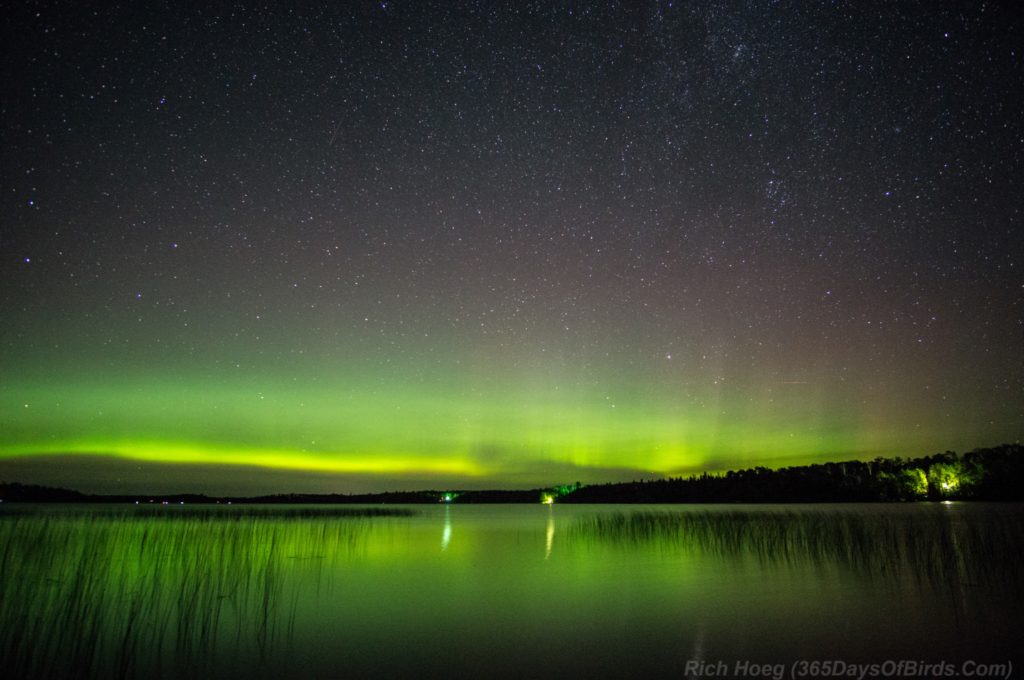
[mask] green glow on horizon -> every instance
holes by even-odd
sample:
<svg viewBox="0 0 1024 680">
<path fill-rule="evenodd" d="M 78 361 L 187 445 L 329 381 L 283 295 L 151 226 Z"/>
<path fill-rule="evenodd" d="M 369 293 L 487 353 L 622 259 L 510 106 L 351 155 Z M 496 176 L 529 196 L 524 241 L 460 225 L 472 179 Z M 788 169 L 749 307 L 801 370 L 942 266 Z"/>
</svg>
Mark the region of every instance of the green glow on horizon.
<svg viewBox="0 0 1024 680">
<path fill-rule="evenodd" d="M 235 448 L 194 443 L 132 441 L 110 442 L 69 441 L 43 446 L 29 446 L 5 447 L 0 453 L 0 457 L 24 455 L 57 455 L 71 452 L 79 454 L 110 455 L 134 460 L 184 464 L 212 464 L 249 465 L 274 469 L 345 473 L 407 474 L 420 473 L 474 477 L 482 475 L 485 471 L 472 461 L 458 459 L 430 458 L 384 454 L 361 456 L 350 456 L 321 452 L 314 454 L 302 450 Z"/>
<path fill-rule="evenodd" d="M 611 3 L 589 13 L 503 11 L 451 13 L 449 3 L 410 3 L 400 12 L 347 9 L 322 17 L 260 11 L 268 43 L 289 44 L 288 58 L 252 45 L 242 21 L 177 21 L 160 41 L 93 37 L 90 27 L 164 24 L 166 12 L 118 9 L 37 42 L 38 18 L 11 12 L 12 33 L 25 39 L 10 54 L 11 130 L 4 147 L 5 209 L 0 244 L 0 480 L 35 476 L 124 486 L 160 468 L 125 461 L 164 461 L 160 473 L 206 483 L 197 466 L 230 465 L 230 484 L 291 482 L 327 488 L 526 488 L 890 456 L 916 456 L 1024 441 L 1024 336 L 1021 332 L 1024 192 L 1020 192 L 1020 81 L 1017 34 L 979 11 L 956 49 L 939 49 L 945 18 L 927 10 L 877 29 L 875 13 L 777 13 L 768 6 L 730 19 L 699 6 L 624 12 Z M 228 65 L 154 77 L 152 65 L 228 52 Z M 731 55 L 721 37 L 741 26 L 748 49 Z M 642 25 L 653 32 L 641 47 L 613 37 Z M 296 22 L 331 26 L 295 42 Z M 821 39 L 832 34 L 862 37 L 849 46 Z M 814 80 L 817 117 L 809 116 L 808 77 Z M 813 67 L 829 49 L 836 68 Z M 472 73 L 455 74 L 472 54 Z"/>
<path fill-rule="evenodd" d="M 696 381 L 692 376 L 625 376 L 610 370 L 588 381 L 532 373 L 495 372 L 485 375 L 451 369 L 404 379 L 401 373 L 374 373 L 337 367 L 301 378 L 278 371 L 255 375 L 206 377 L 156 370 L 120 376 L 77 374 L 6 381 L 0 388 L 0 459 L 51 454 L 95 454 L 131 460 L 186 464 L 250 465 L 271 469 L 378 476 L 383 480 L 436 479 L 439 486 L 521 484 L 620 479 L 638 475 L 669 475 L 761 465 L 801 464 L 845 457 L 928 453 L 929 443 L 956 431 L 955 423 L 936 423 L 925 437 L 901 423 L 913 411 L 892 409 L 891 403 L 858 399 L 831 386 L 781 386 L 754 380 L 732 385 Z"/>
</svg>

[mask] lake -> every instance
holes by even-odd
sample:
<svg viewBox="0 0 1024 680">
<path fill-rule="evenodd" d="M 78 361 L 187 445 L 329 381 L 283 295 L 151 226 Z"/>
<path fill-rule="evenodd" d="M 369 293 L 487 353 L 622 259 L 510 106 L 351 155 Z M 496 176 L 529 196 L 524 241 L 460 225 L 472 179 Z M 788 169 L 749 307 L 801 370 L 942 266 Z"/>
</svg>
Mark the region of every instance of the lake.
<svg viewBox="0 0 1024 680">
<path fill-rule="evenodd" d="M 936 677 L 919 664 L 948 664 L 956 673 L 1005 677 L 1008 662 L 1021 669 L 1019 621 L 1024 620 L 1024 529 L 1020 504 L 614 506 L 544 505 L 333 506 L 0 506 L 0 654 L 7 677 L 472 677 L 795 677 L 818 677 L 823 669 L 810 663 L 881 664 L 876 678 L 902 661 L 904 677 Z"/>
</svg>

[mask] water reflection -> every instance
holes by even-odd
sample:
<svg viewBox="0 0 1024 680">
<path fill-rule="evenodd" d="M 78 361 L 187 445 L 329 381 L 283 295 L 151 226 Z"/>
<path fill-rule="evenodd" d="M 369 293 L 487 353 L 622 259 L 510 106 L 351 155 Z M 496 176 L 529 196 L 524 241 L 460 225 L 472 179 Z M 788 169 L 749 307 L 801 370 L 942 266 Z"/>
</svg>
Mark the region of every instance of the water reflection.
<svg viewBox="0 0 1024 680">
<path fill-rule="evenodd" d="M 650 511 L 603 513 L 578 518 L 569 531 L 574 541 L 614 544 L 626 549 L 641 545 L 703 553 L 737 561 L 753 560 L 766 566 L 805 565 L 838 567 L 867 578 L 912 578 L 916 583 L 952 592 L 965 584 L 1001 584 L 1021 590 L 1016 557 L 1024 547 L 1024 527 L 1017 506 L 991 506 L 982 513 L 966 511 L 963 506 L 937 505 L 890 510 L 874 507 L 847 509 L 814 508 L 786 509 L 692 509 L 688 511 Z"/>
<path fill-rule="evenodd" d="M 441 542 L 441 550 L 446 551 L 450 543 L 452 534 L 451 507 L 446 504 L 444 508 L 444 521 Z"/>
<path fill-rule="evenodd" d="M 552 504 L 547 504 L 548 514 L 545 535 L 545 561 L 551 557 L 555 532 L 554 508 Z"/>
<path fill-rule="evenodd" d="M 916 657 L 1008 654 L 1024 600 L 1018 557 L 1024 550 L 1020 506 L 953 506 L 618 507 L 548 506 L 433 506 L 415 509 L 416 516 L 356 518 L 305 510 L 285 516 L 211 512 L 98 517 L 94 514 L 0 515 L 0 656 L 13 677 L 157 675 L 278 677 L 295 673 L 294 661 L 301 658 L 305 675 L 328 677 L 344 671 L 355 677 L 477 676 L 596 677 L 640 675 L 687 676 L 685 661 L 756 657 L 768 662 L 807 657 L 810 653 L 857 654 L 868 660 L 901 654 Z"/>
<path fill-rule="evenodd" d="M 701 668 L 705 661 L 706 656 L 705 651 L 705 633 L 703 629 L 698 629 L 696 633 L 693 637 L 692 649 L 689 658 L 695 662 L 697 669 Z M 698 673 L 695 668 L 693 672 L 686 674 L 686 680 L 696 680 L 704 677 L 704 674 Z"/>
<path fill-rule="evenodd" d="M 0 519 L 0 650 L 10 677 L 131 676 L 156 669 L 198 672 L 217 661 L 229 664 L 248 657 L 264 661 L 289 641 L 295 626 L 298 591 L 317 586 L 323 563 L 334 563 L 365 552 L 373 517 L 410 516 L 409 510 L 271 507 L 225 510 L 203 507 L 165 509 L 139 508 L 128 513 L 106 509 L 35 509 L 22 507 L 6 508 Z"/>
</svg>

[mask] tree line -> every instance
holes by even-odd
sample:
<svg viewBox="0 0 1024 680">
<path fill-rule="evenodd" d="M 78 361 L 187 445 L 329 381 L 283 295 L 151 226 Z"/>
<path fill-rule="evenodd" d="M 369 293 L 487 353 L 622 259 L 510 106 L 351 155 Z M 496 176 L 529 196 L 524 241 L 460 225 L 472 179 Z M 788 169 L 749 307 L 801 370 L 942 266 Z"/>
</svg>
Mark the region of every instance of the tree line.
<svg viewBox="0 0 1024 680">
<path fill-rule="evenodd" d="M 880 457 L 868 462 L 856 460 L 772 469 L 759 467 L 717 474 L 595 485 L 570 484 L 530 490 L 397 491 L 373 494 L 283 494 L 249 497 L 214 497 L 196 494 L 150 495 L 90 495 L 67 489 L 0 482 L 0 501 L 79 503 L 137 502 L 142 503 L 228 503 L 291 504 L 382 503 L 403 504 L 450 503 L 709 503 L 844 502 L 946 500 L 1024 501 L 1024 448 L 1019 444 L 1007 444 L 992 448 L 977 449 L 959 456 L 952 451 L 914 459 Z"/>
<path fill-rule="evenodd" d="M 705 473 L 697 476 L 585 486 L 559 498 L 557 502 L 594 503 L 699 503 L 732 502 L 755 503 L 796 502 L 838 502 L 948 500 L 1024 501 L 1024 447 L 1018 444 L 1007 444 L 992 448 L 977 449 L 959 456 L 951 451 L 914 459 L 880 457 L 870 461 L 849 461 L 770 469 L 759 467 L 717 474 Z"/>
</svg>

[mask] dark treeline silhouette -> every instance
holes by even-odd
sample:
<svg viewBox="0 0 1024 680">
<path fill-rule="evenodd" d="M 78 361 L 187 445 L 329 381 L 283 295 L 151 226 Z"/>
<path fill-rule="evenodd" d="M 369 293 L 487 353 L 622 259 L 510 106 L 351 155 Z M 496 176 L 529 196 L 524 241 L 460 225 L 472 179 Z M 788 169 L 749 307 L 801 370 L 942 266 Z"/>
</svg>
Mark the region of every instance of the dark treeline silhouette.
<svg viewBox="0 0 1024 680">
<path fill-rule="evenodd" d="M 0 500 L 10 502 L 98 503 L 138 503 L 142 504 L 189 503 L 296 504 L 369 504 L 382 503 L 401 504 L 438 503 L 441 491 L 392 492 L 353 495 L 337 494 L 281 494 L 243 497 L 211 496 L 200 494 L 134 494 L 94 495 L 66 489 L 16 483 L 0 483 Z"/>
<path fill-rule="evenodd" d="M 978 449 L 960 456 L 952 451 L 917 459 L 879 458 L 872 461 L 851 461 L 772 469 L 762 467 L 690 477 L 584 486 L 577 484 L 530 490 L 395 491 L 373 494 L 283 494 L 246 497 L 219 497 L 196 494 L 146 495 L 89 495 L 72 490 L 14 483 L 0 483 L 0 501 L 74 503 L 157 503 L 342 504 L 514 503 L 561 502 L 589 503 L 844 502 L 938 500 L 1024 501 L 1024 446 L 1008 444 L 993 448 Z"/>
<path fill-rule="evenodd" d="M 547 490 L 536 489 L 532 490 L 473 490 L 441 491 L 433 490 L 351 495 L 333 494 L 329 495 L 315 494 L 293 494 L 266 496 L 230 500 L 253 503 L 353 503 L 366 504 L 383 503 L 416 504 L 447 502 L 454 503 L 536 503 Z"/>
<path fill-rule="evenodd" d="M 414 491 L 395 491 L 372 494 L 300 494 L 294 493 L 244 497 L 210 496 L 199 494 L 145 494 L 93 495 L 67 489 L 16 483 L 0 483 L 0 502 L 67 503 L 106 503 L 173 504 L 187 503 L 232 504 L 436 504 L 440 502 L 458 503 L 535 503 L 540 501 L 546 493 L 552 493 L 551 489 L 515 490 L 441 491 L 434 490 Z"/>
<path fill-rule="evenodd" d="M 46 502 L 69 503 L 89 503 L 92 497 L 77 491 L 61 488 L 56 488 L 37 485 L 26 485 L 18 483 L 0 483 L 0 500 L 15 502 Z"/>
<path fill-rule="evenodd" d="M 759 467 L 720 474 L 704 474 L 692 477 L 586 486 L 559 498 L 559 502 L 592 503 L 680 503 L 727 502 L 761 503 L 790 502 L 834 502 L 954 500 L 1024 501 L 1024 447 L 1014 444 L 972 451 L 961 456 L 949 451 L 918 459 L 878 458 L 872 461 L 850 461 L 791 467 L 774 470 Z"/>
</svg>

